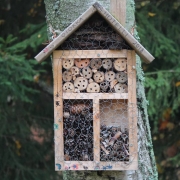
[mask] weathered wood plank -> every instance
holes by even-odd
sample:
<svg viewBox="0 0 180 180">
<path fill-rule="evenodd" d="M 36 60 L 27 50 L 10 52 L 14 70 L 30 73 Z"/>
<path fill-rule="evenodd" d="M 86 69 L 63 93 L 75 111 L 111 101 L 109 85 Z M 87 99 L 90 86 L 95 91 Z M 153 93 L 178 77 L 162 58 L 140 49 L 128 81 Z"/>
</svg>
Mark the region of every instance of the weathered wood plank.
<svg viewBox="0 0 180 180">
<path fill-rule="evenodd" d="M 128 99 L 128 93 L 63 93 L 63 99 Z"/>
<path fill-rule="evenodd" d="M 92 6 L 91 5 L 89 9 L 88 9 L 77 19 L 68 27 L 55 39 L 39 53 L 35 58 L 38 62 L 41 62 L 47 58 L 53 51 L 54 50 L 61 44 L 75 31 L 91 16 L 96 12 L 96 9 Z"/>
<path fill-rule="evenodd" d="M 107 21 L 119 34 L 123 37 L 136 52 L 146 63 L 149 63 L 153 61 L 154 59 L 154 58 L 140 43 L 125 29 L 111 14 L 104 8 L 98 3 L 97 2 L 93 5 L 97 10 Z"/>
<path fill-rule="evenodd" d="M 137 107 L 136 88 L 136 59 L 135 52 L 133 51 L 128 51 L 127 65 L 128 81 L 128 112 L 129 130 L 129 148 L 130 160 L 134 165 L 134 167 L 138 168 L 138 158 L 137 153 L 138 155 L 137 148 L 138 150 L 137 145 Z"/>
<path fill-rule="evenodd" d="M 126 14 L 126 0 L 110 0 L 110 13 L 124 26 L 125 26 Z"/>
<path fill-rule="evenodd" d="M 63 129 L 63 108 L 62 89 L 62 61 L 58 59 L 53 59 L 53 67 L 54 77 L 53 75 L 54 81 L 54 132 L 55 150 L 55 170 L 60 170 L 59 167 L 63 168 L 64 154 L 64 148 Z"/>
<path fill-rule="evenodd" d="M 100 121 L 99 106 L 99 99 L 94 99 L 93 102 L 93 133 L 94 137 L 93 138 L 94 142 L 93 146 L 95 147 L 93 147 L 94 151 L 94 160 L 95 162 L 99 162 L 100 160 Z"/>
<path fill-rule="evenodd" d="M 56 50 L 53 55 L 55 59 L 62 58 L 82 58 L 80 59 L 87 58 L 126 58 L 127 56 L 127 50 Z"/>
<path fill-rule="evenodd" d="M 63 169 L 60 170 L 72 170 L 76 171 L 81 170 L 108 170 L 115 171 L 113 170 L 117 171 L 122 170 L 127 170 L 131 169 L 132 170 L 136 170 L 136 165 L 134 164 L 128 164 L 130 163 L 125 164 L 124 162 L 97 162 L 97 163 L 94 161 L 66 161 L 65 160 Z"/>
</svg>

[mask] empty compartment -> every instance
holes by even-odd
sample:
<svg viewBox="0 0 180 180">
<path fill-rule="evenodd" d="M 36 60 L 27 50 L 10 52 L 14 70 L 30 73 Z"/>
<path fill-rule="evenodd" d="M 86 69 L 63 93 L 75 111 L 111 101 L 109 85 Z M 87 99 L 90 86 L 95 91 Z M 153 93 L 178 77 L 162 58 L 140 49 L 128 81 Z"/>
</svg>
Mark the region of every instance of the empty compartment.
<svg viewBox="0 0 180 180">
<path fill-rule="evenodd" d="M 63 103 L 63 110 L 64 116 L 63 123 L 64 143 L 64 160 L 67 161 L 93 161 L 93 119 L 92 104 L 92 100 L 81 100 L 77 99 L 79 100 L 64 100 Z"/>
<path fill-rule="evenodd" d="M 129 131 L 128 126 L 129 128 L 128 117 L 128 107 L 127 100 L 114 99 L 110 99 L 108 100 L 100 100 L 100 121 L 101 125 L 100 130 L 100 161 L 128 161 L 129 159 Z"/>
</svg>

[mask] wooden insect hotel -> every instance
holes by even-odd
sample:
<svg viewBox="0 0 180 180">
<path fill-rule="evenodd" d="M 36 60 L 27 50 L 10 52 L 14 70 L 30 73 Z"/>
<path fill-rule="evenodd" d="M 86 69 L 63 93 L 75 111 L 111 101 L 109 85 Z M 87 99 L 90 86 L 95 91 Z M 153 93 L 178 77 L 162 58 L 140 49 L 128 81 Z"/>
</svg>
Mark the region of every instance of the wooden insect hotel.
<svg viewBox="0 0 180 180">
<path fill-rule="evenodd" d="M 146 63 L 150 63 L 154 58 L 113 16 L 98 3 L 95 3 L 56 38 L 35 57 L 37 61 L 41 62 L 53 52 L 54 95 L 54 129 L 55 133 L 54 137 L 55 145 L 55 170 L 136 170 L 138 166 L 137 129 L 136 76 L 136 62 L 135 51 Z"/>
</svg>

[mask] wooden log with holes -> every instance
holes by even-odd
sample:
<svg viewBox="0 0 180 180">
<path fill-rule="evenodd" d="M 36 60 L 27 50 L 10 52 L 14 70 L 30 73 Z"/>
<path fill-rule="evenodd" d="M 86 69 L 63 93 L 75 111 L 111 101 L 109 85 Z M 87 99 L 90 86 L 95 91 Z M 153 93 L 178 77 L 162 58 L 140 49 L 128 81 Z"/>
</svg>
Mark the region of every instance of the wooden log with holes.
<svg viewBox="0 0 180 180">
<path fill-rule="evenodd" d="M 73 67 L 74 63 L 74 59 L 63 59 L 62 62 L 63 60 L 62 64 L 63 62 L 63 68 L 68 70 L 69 69 L 72 67 Z"/>
<path fill-rule="evenodd" d="M 89 84 L 88 84 L 87 88 L 87 92 L 90 93 L 96 93 L 100 91 L 100 87 L 98 83 L 94 82 L 93 82 Z"/>
<path fill-rule="evenodd" d="M 127 74 L 128 73 L 123 72 L 119 72 L 117 73 L 116 74 L 116 78 L 119 83 L 123 83 L 127 82 L 127 77 L 128 79 Z"/>
<path fill-rule="evenodd" d="M 102 81 L 104 82 L 100 83 L 100 87 L 102 91 L 102 92 L 106 92 L 110 85 L 111 84 L 107 81 Z"/>
<path fill-rule="evenodd" d="M 74 85 L 70 82 L 66 82 L 65 84 L 64 82 L 63 88 L 63 92 L 74 92 L 75 90 Z"/>
<path fill-rule="evenodd" d="M 90 79 L 91 78 L 93 73 L 92 74 L 92 70 L 88 67 L 84 67 L 82 70 L 82 74 L 84 78 Z"/>
<path fill-rule="evenodd" d="M 116 71 L 122 71 L 126 70 L 127 62 L 127 60 L 126 59 L 122 59 L 118 58 L 120 59 L 116 59 L 113 64 L 114 64 L 114 67 Z"/>
<path fill-rule="evenodd" d="M 72 80 L 72 75 L 71 71 L 64 71 L 63 74 L 62 79 L 63 77 L 63 81 L 67 82 Z"/>
<path fill-rule="evenodd" d="M 72 66 L 70 70 L 71 72 L 73 77 L 74 77 L 80 74 L 79 68 L 75 66 L 73 66 L 73 68 Z"/>
<path fill-rule="evenodd" d="M 93 77 L 95 82 L 100 83 L 104 81 L 104 72 L 98 71 L 94 74 L 94 76 Z"/>
<path fill-rule="evenodd" d="M 90 62 L 90 59 L 75 59 L 75 65 L 79 68 L 83 68 L 88 66 Z"/>
<path fill-rule="evenodd" d="M 115 85 L 114 88 L 116 93 L 127 93 L 128 91 L 127 86 L 128 85 L 119 83 Z"/>
<path fill-rule="evenodd" d="M 96 70 L 100 68 L 101 68 L 102 64 L 102 60 L 99 58 L 93 58 L 92 60 L 91 58 L 90 66 L 92 69 L 96 69 Z"/>
<path fill-rule="evenodd" d="M 112 68 L 112 63 L 111 59 L 105 59 L 102 61 L 102 65 L 104 69 L 108 70 Z"/>
<path fill-rule="evenodd" d="M 74 85 L 75 89 L 79 90 L 80 91 L 85 90 L 87 87 L 88 83 L 87 79 L 82 77 L 80 77 L 76 78 L 76 80 L 74 81 Z"/>
<path fill-rule="evenodd" d="M 113 71 L 109 71 L 105 73 L 105 80 L 110 82 L 114 80 L 115 78 L 115 73 Z"/>
</svg>

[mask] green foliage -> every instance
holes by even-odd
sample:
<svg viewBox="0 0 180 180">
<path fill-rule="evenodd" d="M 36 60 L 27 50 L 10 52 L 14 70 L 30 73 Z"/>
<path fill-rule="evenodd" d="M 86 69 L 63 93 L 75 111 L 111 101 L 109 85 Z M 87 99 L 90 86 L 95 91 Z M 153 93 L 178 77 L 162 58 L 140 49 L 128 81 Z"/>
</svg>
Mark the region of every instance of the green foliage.
<svg viewBox="0 0 180 180">
<path fill-rule="evenodd" d="M 42 76 L 46 76 L 47 72 L 38 69 L 44 69 L 47 67 L 39 64 L 31 57 L 34 55 L 33 50 L 37 51 L 37 47 L 46 39 L 46 27 L 44 23 L 39 25 L 27 25 L 26 28 L 21 31 L 17 37 L 9 35 L 5 38 L 0 37 L 0 64 L 1 62 L 0 71 L 0 87 L 1 91 L 0 96 L 1 101 L 0 104 L 0 141 L 1 149 L 0 147 L 1 160 L 0 177 L 4 180 L 38 180 L 42 179 L 45 180 L 60 178 L 55 172 L 54 169 L 53 132 L 53 101 L 52 97 L 42 90 L 38 84 L 38 80 L 34 77 Z M 27 37 L 30 37 L 25 39 L 19 37 Z"/>
<path fill-rule="evenodd" d="M 146 80 L 145 87 L 147 87 L 147 96 L 150 104 L 149 108 L 149 112 L 150 116 L 154 123 L 155 127 L 155 131 L 157 132 L 157 126 L 159 119 L 162 115 L 164 110 L 171 107 L 173 113 L 178 109 L 180 101 L 179 88 L 180 87 L 175 84 L 180 81 L 179 74 L 180 76 L 180 67 L 179 56 L 180 48 L 179 44 L 180 40 L 180 30 L 177 25 L 179 21 L 180 10 L 179 6 L 175 9 L 175 1 L 174 3 L 167 1 L 153 1 L 145 5 L 145 7 L 143 3 L 140 4 L 144 6 L 139 7 L 136 15 L 138 24 L 138 30 L 141 40 L 143 44 L 155 57 L 155 61 L 149 65 L 144 65 L 145 74 Z"/>
<path fill-rule="evenodd" d="M 10 96 L 14 98 L 15 99 L 19 99 L 26 102 L 31 102 L 31 101 L 28 96 L 28 93 L 38 92 L 31 87 L 28 87 L 26 83 L 27 81 L 32 82 L 33 82 L 33 76 L 37 73 L 33 68 L 33 67 L 36 63 L 35 61 L 31 60 L 26 60 L 26 54 L 24 54 L 24 50 L 27 48 L 28 44 L 25 45 L 20 48 L 18 45 L 20 43 L 14 43 L 17 41 L 17 37 L 13 37 L 13 35 L 8 35 L 7 39 L 0 38 L 0 42 L 1 42 L 0 46 L 1 50 L 0 53 L 0 61 L 1 65 L 0 72 L 1 76 L 0 77 L 0 89 L 3 89 L 2 93 L 0 94 L 0 98 L 3 103 L 7 102 L 7 97 Z"/>
<path fill-rule="evenodd" d="M 0 85 L 0 147 L 0 179 L 5 180 L 45 180 L 60 179 L 60 177 L 54 170 L 53 128 L 53 97 L 41 88 L 39 81 L 43 81 L 45 85 L 49 83 L 49 79 L 52 80 L 52 77 L 48 74 L 52 74 L 51 67 L 51 61 L 48 63 L 37 64 L 34 58 L 38 51 L 42 50 L 41 44 L 46 41 L 47 35 L 45 21 L 45 11 L 42 0 L 35 0 L 29 1 L 25 0 L 21 1 L 17 0 L 10 1 L 2 0 L 0 3 Z"/>
<path fill-rule="evenodd" d="M 145 72 L 145 83 L 147 98 L 149 102 L 148 111 L 152 128 L 152 133 L 154 142 L 154 146 L 159 176 L 159 180 L 170 179 L 180 179 L 179 171 L 180 167 L 179 160 L 180 156 L 179 149 L 180 138 L 179 129 L 180 123 L 179 125 L 180 89 L 180 63 L 179 59 L 180 45 L 179 47 L 180 39 L 180 30 L 179 26 L 180 18 L 180 4 L 178 0 L 172 1 L 165 0 L 159 1 L 150 0 L 152 1 L 142 1 L 137 4 L 137 11 L 136 15 L 138 27 L 138 31 L 143 45 L 155 56 L 155 61 L 149 65 L 143 65 Z"/>
</svg>

